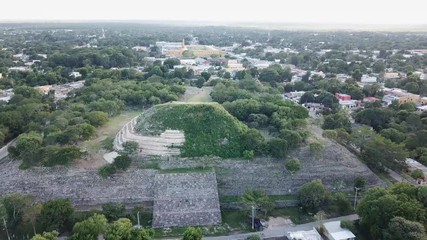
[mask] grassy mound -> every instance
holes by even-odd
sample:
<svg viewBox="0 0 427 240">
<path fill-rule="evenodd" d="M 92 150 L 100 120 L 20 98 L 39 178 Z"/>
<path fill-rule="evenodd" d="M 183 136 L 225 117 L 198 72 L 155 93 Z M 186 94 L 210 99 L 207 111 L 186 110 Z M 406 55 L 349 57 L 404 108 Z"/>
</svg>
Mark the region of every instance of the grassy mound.
<svg viewBox="0 0 427 240">
<path fill-rule="evenodd" d="M 185 143 L 182 147 L 181 152 L 181 156 L 186 157 L 191 157 L 211 155 L 227 158 L 240 157 L 244 149 L 241 140 L 243 134 L 248 130 L 247 126 L 228 113 L 220 104 L 185 104 L 169 103 L 154 106 L 139 117 L 135 130 L 144 135 L 158 135 L 168 129 L 185 131 Z"/>
</svg>

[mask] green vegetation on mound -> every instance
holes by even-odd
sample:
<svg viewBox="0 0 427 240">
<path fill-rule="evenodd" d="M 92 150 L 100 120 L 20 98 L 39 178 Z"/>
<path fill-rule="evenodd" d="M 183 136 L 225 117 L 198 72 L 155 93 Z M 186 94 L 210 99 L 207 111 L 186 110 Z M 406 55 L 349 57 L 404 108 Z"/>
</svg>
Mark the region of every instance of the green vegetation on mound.
<svg viewBox="0 0 427 240">
<path fill-rule="evenodd" d="M 183 157 L 191 157 L 211 155 L 227 158 L 241 157 L 245 148 L 242 142 L 242 138 L 249 128 L 231 115 L 219 104 L 172 104 L 165 104 L 157 105 L 145 112 L 139 119 L 136 130 L 145 135 L 157 135 L 168 129 L 185 131 L 185 143 L 180 150 Z"/>
</svg>

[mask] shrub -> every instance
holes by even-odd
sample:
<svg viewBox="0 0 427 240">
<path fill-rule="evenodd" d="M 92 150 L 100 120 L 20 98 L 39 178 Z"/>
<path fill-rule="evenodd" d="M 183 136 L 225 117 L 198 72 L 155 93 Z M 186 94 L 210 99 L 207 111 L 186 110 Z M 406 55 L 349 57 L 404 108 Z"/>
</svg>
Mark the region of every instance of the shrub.
<svg viewBox="0 0 427 240">
<path fill-rule="evenodd" d="M 126 155 L 120 155 L 122 156 L 117 156 L 112 164 L 116 169 L 122 170 L 126 170 L 130 165 L 132 161 L 130 157 Z"/>
<path fill-rule="evenodd" d="M 324 148 L 324 147 L 321 143 L 317 142 L 313 142 L 315 143 L 310 143 L 309 148 L 310 146 L 310 152 L 313 156 L 320 157 L 322 155 Z"/>
<path fill-rule="evenodd" d="M 411 173 L 411 177 L 415 179 L 419 179 L 424 178 L 424 174 L 422 170 L 421 169 L 417 169 L 415 170 Z"/>
<path fill-rule="evenodd" d="M 106 178 L 114 174 L 117 170 L 115 166 L 111 164 L 107 164 L 109 165 L 106 165 L 102 167 L 98 170 L 98 173 L 101 177 Z"/>
<path fill-rule="evenodd" d="M 254 151 L 252 150 L 248 151 L 250 150 L 245 150 L 243 153 L 243 158 L 248 160 L 252 160 L 254 157 Z"/>
</svg>

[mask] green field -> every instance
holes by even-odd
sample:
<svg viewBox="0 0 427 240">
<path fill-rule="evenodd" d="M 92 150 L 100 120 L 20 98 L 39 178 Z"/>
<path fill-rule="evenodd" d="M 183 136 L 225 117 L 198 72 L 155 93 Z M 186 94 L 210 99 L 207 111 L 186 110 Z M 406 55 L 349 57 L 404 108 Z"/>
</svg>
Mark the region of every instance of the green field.
<svg viewBox="0 0 427 240">
<path fill-rule="evenodd" d="M 244 149 L 241 139 L 244 133 L 248 130 L 247 126 L 228 113 L 221 105 L 216 103 L 206 104 L 186 104 L 171 103 L 158 105 L 146 111 L 139 119 L 136 130 L 145 135 L 158 135 L 167 129 L 180 130 L 184 131 L 185 135 L 185 143 L 181 149 L 181 156 L 186 157 L 213 156 L 217 156 L 225 158 L 231 158 L 240 157 Z"/>
</svg>

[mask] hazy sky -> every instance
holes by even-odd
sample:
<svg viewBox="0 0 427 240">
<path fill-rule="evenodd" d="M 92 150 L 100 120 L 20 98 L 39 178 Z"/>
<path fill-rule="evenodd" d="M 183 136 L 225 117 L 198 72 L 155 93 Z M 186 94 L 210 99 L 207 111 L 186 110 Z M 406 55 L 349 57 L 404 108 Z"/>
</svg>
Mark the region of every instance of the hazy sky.
<svg viewBox="0 0 427 240">
<path fill-rule="evenodd" d="M 215 0 L 211 1 L 199 0 L 2 0 L 0 4 L 1 8 L 0 20 L 6 20 L 10 21 L 17 20 L 191 20 L 233 22 L 265 22 L 328 23 L 385 24 L 427 24 L 427 0 L 291 0 Z"/>
</svg>

